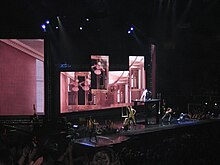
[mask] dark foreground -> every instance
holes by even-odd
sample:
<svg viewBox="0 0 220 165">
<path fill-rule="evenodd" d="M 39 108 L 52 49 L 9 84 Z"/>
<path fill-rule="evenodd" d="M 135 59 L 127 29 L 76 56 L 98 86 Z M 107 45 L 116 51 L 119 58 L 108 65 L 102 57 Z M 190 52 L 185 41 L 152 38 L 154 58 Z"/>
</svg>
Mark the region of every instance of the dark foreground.
<svg viewBox="0 0 220 165">
<path fill-rule="evenodd" d="M 13 157 L 15 165 L 28 145 L 32 152 L 33 148 L 37 148 L 37 154 L 31 158 L 36 161 L 38 157 L 43 157 L 43 164 L 115 164 L 120 164 L 124 165 L 129 164 L 134 164 L 143 165 L 148 164 L 157 165 L 176 164 L 180 165 L 201 164 L 219 164 L 220 159 L 218 153 L 220 145 L 220 119 L 198 120 L 190 120 L 178 122 L 175 119 L 170 122 L 166 122 L 157 124 L 145 125 L 143 123 L 139 123 L 126 131 L 120 130 L 121 126 L 120 122 L 113 125 L 116 129 L 110 133 L 97 134 L 97 142 L 94 137 L 90 139 L 88 136 L 73 136 L 76 132 L 72 134 L 62 130 L 60 125 L 53 124 L 43 125 L 37 137 L 36 142 L 33 142 L 33 137 L 37 136 L 35 134 L 22 131 L 16 126 L 12 127 L 1 123 L 1 152 L 8 151 L 8 154 Z M 28 164 L 27 161 L 22 164 Z"/>
</svg>

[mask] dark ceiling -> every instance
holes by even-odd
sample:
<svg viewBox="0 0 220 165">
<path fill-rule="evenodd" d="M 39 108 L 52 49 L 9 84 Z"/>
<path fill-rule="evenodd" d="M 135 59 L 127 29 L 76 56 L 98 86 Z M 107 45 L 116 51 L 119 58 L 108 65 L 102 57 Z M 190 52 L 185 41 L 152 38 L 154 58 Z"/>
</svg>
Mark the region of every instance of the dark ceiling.
<svg viewBox="0 0 220 165">
<path fill-rule="evenodd" d="M 8 38 L 16 37 L 25 38 L 44 36 L 45 34 L 41 28 L 41 24 L 50 19 L 50 24 L 52 31 L 56 31 L 54 27 L 58 25 L 56 16 L 58 16 L 67 32 L 67 36 L 73 41 L 71 44 L 76 54 L 89 54 L 93 53 L 102 54 L 113 54 L 114 60 L 119 63 L 118 56 L 124 57 L 129 54 L 146 54 L 146 47 L 147 43 L 154 43 L 157 45 L 158 67 L 158 76 L 159 90 L 173 92 L 179 93 L 199 91 L 208 89 L 214 87 L 219 90 L 220 88 L 218 84 L 220 80 L 220 76 L 219 72 L 220 66 L 219 54 L 220 50 L 220 12 L 219 8 L 220 4 L 220 0 L 120 0 L 24 0 L 8 0 L 4 2 L 1 1 L 0 10 L 1 17 L 0 36 Z M 67 53 L 61 58 L 58 52 L 57 61 L 64 61 L 73 60 L 71 56 Z M 135 28 L 134 34 L 128 36 L 127 31 L 133 25 Z M 82 31 L 78 30 L 80 26 L 84 27 Z M 86 22 L 86 18 L 91 19 Z"/>
<path fill-rule="evenodd" d="M 215 34 L 219 39 L 219 25 L 220 27 L 219 10 L 220 2 L 217 0 L 195 0 L 197 1 L 189 0 L 140 0 L 136 1 L 132 0 L 30 0 L 22 0 L 16 1 L 12 0 L 9 0 L 1 2 L 1 32 L 16 33 L 16 32 L 38 34 L 42 32 L 41 25 L 43 23 L 48 19 L 52 21 L 52 23 L 56 24 L 56 16 L 60 16 L 63 20 L 66 26 L 72 31 L 76 28 L 78 30 L 79 25 L 85 25 L 85 19 L 90 18 L 90 23 L 89 28 L 99 30 L 114 30 L 118 28 L 124 29 L 126 31 L 132 24 L 140 30 L 145 37 L 158 38 L 162 38 L 173 37 L 174 33 L 181 31 L 189 31 L 192 33 L 201 33 L 209 35 Z"/>
</svg>

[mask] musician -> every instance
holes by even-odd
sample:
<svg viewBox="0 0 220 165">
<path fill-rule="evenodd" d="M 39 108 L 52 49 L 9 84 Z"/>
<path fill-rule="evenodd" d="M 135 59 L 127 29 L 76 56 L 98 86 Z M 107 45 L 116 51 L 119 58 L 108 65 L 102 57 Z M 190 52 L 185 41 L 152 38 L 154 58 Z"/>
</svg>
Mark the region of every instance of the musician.
<svg viewBox="0 0 220 165">
<path fill-rule="evenodd" d="M 149 91 L 146 89 L 145 89 L 142 94 L 140 98 L 140 100 L 148 100 L 152 99 L 152 95 L 151 91 Z"/>
</svg>

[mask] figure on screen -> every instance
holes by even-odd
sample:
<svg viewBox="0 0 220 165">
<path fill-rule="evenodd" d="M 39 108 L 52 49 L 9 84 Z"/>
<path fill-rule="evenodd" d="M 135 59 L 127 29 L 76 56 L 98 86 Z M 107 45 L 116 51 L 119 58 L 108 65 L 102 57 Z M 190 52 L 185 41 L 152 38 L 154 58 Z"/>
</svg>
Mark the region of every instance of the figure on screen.
<svg viewBox="0 0 220 165">
<path fill-rule="evenodd" d="M 142 94 L 140 98 L 140 100 L 151 100 L 152 98 L 152 92 L 147 90 L 148 89 L 145 89 Z"/>
<path fill-rule="evenodd" d="M 86 80 L 79 83 L 79 86 L 85 91 L 89 91 L 90 89 L 91 80 L 90 79 L 86 79 Z"/>
<path fill-rule="evenodd" d="M 72 91 L 77 92 L 79 91 L 79 80 L 78 79 L 74 79 L 69 85 L 72 85 Z"/>
<path fill-rule="evenodd" d="M 98 64 L 95 64 L 91 67 L 96 75 L 101 75 L 102 71 L 105 71 L 104 67 L 103 67 L 101 62 L 100 61 L 96 63 Z"/>
</svg>

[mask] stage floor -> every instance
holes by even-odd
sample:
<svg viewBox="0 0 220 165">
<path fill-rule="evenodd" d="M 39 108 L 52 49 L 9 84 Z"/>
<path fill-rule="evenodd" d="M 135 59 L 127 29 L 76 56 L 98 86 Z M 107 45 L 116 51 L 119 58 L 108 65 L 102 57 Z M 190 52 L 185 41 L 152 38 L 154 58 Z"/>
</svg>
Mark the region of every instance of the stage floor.
<svg viewBox="0 0 220 165">
<path fill-rule="evenodd" d="M 88 137 L 77 139 L 76 139 L 75 143 L 81 145 L 88 147 L 105 147 L 122 143 L 128 140 L 132 137 L 160 131 L 164 131 L 184 127 L 202 124 L 205 123 L 211 122 L 213 120 L 193 120 L 177 121 L 177 119 L 174 119 L 170 122 L 164 122 L 160 121 L 159 124 L 150 124 L 144 125 L 146 124 L 141 124 L 132 125 L 127 131 L 123 130 L 121 130 L 122 124 L 121 122 L 115 123 L 115 127 L 118 131 L 117 132 L 113 134 L 103 135 L 97 135 L 97 142 L 93 136 L 91 139 Z"/>
</svg>

